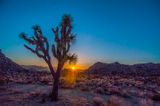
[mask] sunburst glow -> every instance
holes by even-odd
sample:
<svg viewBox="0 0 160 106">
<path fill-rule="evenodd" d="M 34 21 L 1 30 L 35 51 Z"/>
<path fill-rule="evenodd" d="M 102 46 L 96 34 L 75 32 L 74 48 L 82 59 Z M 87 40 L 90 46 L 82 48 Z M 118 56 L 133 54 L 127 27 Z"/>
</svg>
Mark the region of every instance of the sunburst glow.
<svg viewBox="0 0 160 106">
<path fill-rule="evenodd" d="M 75 66 L 72 66 L 71 69 L 74 70 L 76 69 Z"/>
</svg>

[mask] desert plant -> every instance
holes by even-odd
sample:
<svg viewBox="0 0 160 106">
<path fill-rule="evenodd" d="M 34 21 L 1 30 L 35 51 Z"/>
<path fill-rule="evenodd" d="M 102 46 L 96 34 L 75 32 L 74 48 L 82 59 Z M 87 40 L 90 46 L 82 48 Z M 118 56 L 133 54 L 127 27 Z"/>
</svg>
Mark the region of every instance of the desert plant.
<svg viewBox="0 0 160 106">
<path fill-rule="evenodd" d="M 47 38 L 43 36 L 42 30 L 41 30 L 40 26 L 37 25 L 33 26 L 33 29 L 34 33 L 33 37 L 29 38 L 27 37 L 25 33 L 21 33 L 20 36 L 23 39 L 31 45 L 35 47 L 30 47 L 26 45 L 24 45 L 25 48 L 29 50 L 33 53 L 37 55 L 38 57 L 43 59 L 47 64 L 49 68 L 54 80 L 53 87 L 51 95 L 51 99 L 54 101 L 57 101 L 58 99 L 58 88 L 60 76 L 62 70 L 64 65 L 67 61 L 70 63 L 75 63 L 77 60 L 77 55 L 69 53 L 70 47 L 73 43 L 74 39 L 75 41 L 75 36 L 72 32 L 72 17 L 71 19 L 70 15 L 65 15 L 62 17 L 62 21 L 59 27 L 58 26 L 54 29 L 53 27 L 52 30 L 54 34 L 54 42 L 52 45 L 51 52 L 52 50 L 53 55 L 57 60 L 57 64 L 58 64 L 56 69 L 54 69 L 51 61 L 51 57 L 49 51 L 49 44 Z"/>
</svg>

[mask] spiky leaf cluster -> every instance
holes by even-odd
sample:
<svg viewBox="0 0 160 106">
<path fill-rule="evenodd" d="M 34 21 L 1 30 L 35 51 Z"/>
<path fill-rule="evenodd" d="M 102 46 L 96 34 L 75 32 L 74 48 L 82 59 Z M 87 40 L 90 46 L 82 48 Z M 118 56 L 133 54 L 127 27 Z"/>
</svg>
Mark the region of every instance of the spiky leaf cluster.
<svg viewBox="0 0 160 106">
<path fill-rule="evenodd" d="M 54 34 L 54 44 L 52 44 L 52 50 L 53 56 L 59 61 L 57 62 L 63 64 L 68 61 L 70 62 L 68 63 L 76 63 L 77 59 L 77 56 L 78 55 L 69 53 L 70 48 L 71 44 L 75 41 L 75 36 L 72 32 L 72 20 L 70 16 L 68 15 L 64 15 L 62 19 L 62 21 L 60 27 L 52 28 L 52 30 Z M 41 29 L 40 26 L 36 25 L 34 26 L 33 27 L 34 34 L 31 38 L 27 37 L 25 33 L 21 33 L 20 36 L 23 39 L 31 45 L 35 47 L 29 47 L 28 45 L 24 45 L 25 49 L 26 48 L 35 54 L 39 57 L 44 59 L 45 60 L 47 64 L 51 64 L 51 59 L 49 53 L 49 45 L 48 40 L 44 37 Z M 51 68 L 53 67 L 51 66 L 50 66 Z"/>
<path fill-rule="evenodd" d="M 77 60 L 77 56 L 74 54 L 69 53 L 70 48 L 71 44 L 75 41 L 75 37 L 76 37 L 72 32 L 72 20 L 70 16 L 68 15 L 64 15 L 62 21 L 62 22 L 60 26 L 60 30 L 59 27 L 54 28 L 56 29 L 52 28 L 53 34 L 54 32 L 55 37 L 54 42 L 55 40 L 55 44 L 52 45 L 52 50 L 54 57 L 55 57 L 60 61 L 64 62 L 69 61 L 69 63 L 75 63 Z"/>
<path fill-rule="evenodd" d="M 49 48 L 49 44 L 46 38 L 43 36 L 40 26 L 36 25 L 34 26 L 33 27 L 34 35 L 30 38 L 27 37 L 25 33 L 21 33 L 20 36 L 20 37 L 30 44 L 31 45 L 35 46 L 33 47 L 35 48 L 28 47 L 30 46 L 24 45 L 25 49 L 26 48 L 37 55 L 39 57 L 44 59 L 47 63 L 50 62 Z"/>
</svg>

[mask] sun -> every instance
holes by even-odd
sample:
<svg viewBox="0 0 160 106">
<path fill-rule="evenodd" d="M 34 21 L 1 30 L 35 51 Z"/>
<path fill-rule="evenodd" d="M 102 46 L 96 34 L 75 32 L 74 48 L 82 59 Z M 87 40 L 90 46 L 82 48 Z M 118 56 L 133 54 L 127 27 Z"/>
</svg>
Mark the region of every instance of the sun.
<svg viewBox="0 0 160 106">
<path fill-rule="evenodd" d="M 72 66 L 71 69 L 74 70 L 75 70 L 75 66 Z"/>
</svg>

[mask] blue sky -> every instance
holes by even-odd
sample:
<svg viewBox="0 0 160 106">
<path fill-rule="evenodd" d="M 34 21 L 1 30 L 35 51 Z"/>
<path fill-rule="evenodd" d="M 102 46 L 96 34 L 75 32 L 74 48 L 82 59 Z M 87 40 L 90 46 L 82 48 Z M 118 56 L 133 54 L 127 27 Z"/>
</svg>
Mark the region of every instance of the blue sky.
<svg viewBox="0 0 160 106">
<path fill-rule="evenodd" d="M 157 0 L 1 0 L 0 5 L 0 47 L 5 54 L 9 57 L 15 61 L 20 64 L 33 64 L 44 65 L 43 61 L 28 51 L 23 47 L 24 41 L 19 38 L 18 36 L 20 32 L 25 32 L 29 36 L 33 35 L 31 27 L 36 24 L 40 25 L 42 29 L 44 34 L 48 39 L 51 45 L 53 39 L 53 34 L 50 27 L 56 27 L 60 22 L 63 14 L 70 14 L 74 19 L 73 23 L 74 27 L 73 32 L 77 34 L 77 40 L 73 47 L 72 46 L 72 51 L 78 54 L 79 58 L 78 64 L 91 64 L 97 61 L 108 62 L 113 62 L 117 61 L 121 63 L 132 64 L 137 63 L 156 62 L 160 62 L 160 2 Z"/>
</svg>

